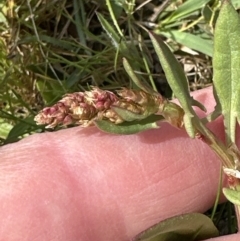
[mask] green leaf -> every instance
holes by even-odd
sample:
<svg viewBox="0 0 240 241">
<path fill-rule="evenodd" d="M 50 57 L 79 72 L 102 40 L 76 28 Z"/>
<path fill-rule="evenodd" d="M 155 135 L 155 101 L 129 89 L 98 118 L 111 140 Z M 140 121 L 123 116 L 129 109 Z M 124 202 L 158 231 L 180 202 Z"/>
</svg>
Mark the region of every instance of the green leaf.
<svg viewBox="0 0 240 241">
<path fill-rule="evenodd" d="M 232 5 L 233 5 L 235 9 L 239 9 L 240 7 L 240 1 L 238 0 L 232 0 Z"/>
<path fill-rule="evenodd" d="M 185 113 L 184 118 L 184 122 L 186 130 L 190 137 L 194 138 L 195 134 L 195 129 L 193 125 L 193 117 L 196 116 L 194 111 L 192 105 L 198 106 L 201 109 L 205 111 L 205 107 L 203 105 L 192 98 L 188 90 L 188 82 L 183 70 L 180 64 L 175 57 L 166 44 L 162 40 L 158 39 L 158 41 L 150 32 L 150 37 L 152 41 L 153 45 L 166 76 L 168 82 L 173 92 L 176 96 L 180 103 Z"/>
<path fill-rule="evenodd" d="M 199 9 L 201 9 L 211 0 L 189 0 L 187 1 L 177 8 L 177 10 L 172 13 L 167 19 L 161 22 L 161 24 L 167 24 L 173 22 L 179 21 L 180 19 L 185 18 L 192 14 L 194 12 Z"/>
<path fill-rule="evenodd" d="M 128 121 L 140 120 L 146 118 L 146 116 L 139 114 L 133 112 L 117 106 L 112 105 L 111 108 L 112 109 L 120 116 L 123 120 Z"/>
<path fill-rule="evenodd" d="M 203 240 L 219 236 L 218 230 L 214 225 L 210 218 L 202 214 L 198 213 L 193 213 L 191 214 L 186 214 L 170 218 L 163 221 L 153 226 L 137 236 L 133 241 L 186 241 Z"/>
<path fill-rule="evenodd" d="M 194 35 L 190 33 L 173 30 L 174 31 L 163 32 L 159 32 L 159 34 L 161 34 L 168 38 L 169 38 L 191 49 L 193 49 L 197 51 L 212 57 L 213 51 L 213 41 L 210 39 L 205 39 L 203 38 L 199 35 Z"/>
<path fill-rule="evenodd" d="M 204 20 L 208 23 L 210 23 L 212 19 L 213 15 L 213 12 L 212 8 L 208 5 L 206 5 L 202 10 L 202 14 L 204 18 Z"/>
<path fill-rule="evenodd" d="M 134 134 L 143 131 L 151 129 L 155 129 L 159 128 L 159 124 L 158 126 L 157 122 L 163 119 L 163 117 L 161 116 L 153 115 L 139 121 L 126 122 L 117 125 L 105 120 L 97 121 L 94 122 L 97 127 L 103 131 L 108 133 L 117 134 L 125 134 L 123 135 L 130 134 Z"/>
<path fill-rule="evenodd" d="M 236 120 L 240 123 L 240 114 L 239 110 L 240 104 L 240 73 L 239 69 L 240 65 L 240 20 L 238 14 L 233 7 L 230 1 L 224 1 L 221 8 L 218 19 L 217 20 L 214 38 L 214 44 L 213 67 L 214 71 L 213 80 L 215 92 L 215 97 L 218 104 L 216 107 L 214 114 L 221 111 L 224 117 L 224 123 L 226 131 L 226 138 L 227 144 L 234 143 L 235 139 Z"/>
<path fill-rule="evenodd" d="M 2 23 L 6 26 L 8 26 L 8 21 L 4 15 L 4 12 L 7 12 L 7 10 L 9 7 L 3 2 L 1 3 L 0 4 L 0 10 L 1 8 L 0 17 L 0 23 Z"/>
<path fill-rule="evenodd" d="M 15 142 L 19 140 L 23 135 L 28 134 L 33 130 L 35 129 L 39 129 L 39 127 L 37 127 L 34 120 L 33 121 L 33 117 L 28 117 L 22 120 L 14 126 L 13 127 L 9 132 L 7 137 L 5 141 L 5 144 Z"/>
<path fill-rule="evenodd" d="M 1 120 L 0 125 L 0 138 L 5 139 L 8 135 L 8 134 L 13 127 L 11 124 L 7 123 L 2 121 L 2 119 L 0 119 Z"/>
<path fill-rule="evenodd" d="M 47 104 L 51 104 L 61 97 L 65 92 L 62 87 L 62 86 L 59 82 L 59 81 L 53 79 L 49 81 L 39 79 L 36 83 L 38 89 L 41 94 L 42 97 Z"/>
<path fill-rule="evenodd" d="M 231 188 L 223 188 L 223 192 L 226 198 L 231 202 L 236 205 L 240 206 L 240 191 L 229 189 Z"/>
</svg>

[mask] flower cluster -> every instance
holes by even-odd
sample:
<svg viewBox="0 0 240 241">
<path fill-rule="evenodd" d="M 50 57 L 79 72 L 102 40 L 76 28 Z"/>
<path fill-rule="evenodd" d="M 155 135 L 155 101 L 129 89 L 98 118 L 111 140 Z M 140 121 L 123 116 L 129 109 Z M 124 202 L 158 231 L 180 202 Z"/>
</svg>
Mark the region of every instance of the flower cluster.
<svg viewBox="0 0 240 241">
<path fill-rule="evenodd" d="M 71 93 L 64 96 L 61 100 L 51 107 L 47 107 L 40 111 L 34 120 L 39 124 L 47 124 L 46 128 L 52 128 L 58 125 L 66 126 L 72 124 L 77 124 L 83 126 L 88 126 L 92 124 L 93 120 L 97 118 L 102 115 L 102 113 L 109 109 L 112 104 L 117 101 L 117 96 L 109 91 L 104 91 L 98 88 L 94 87 L 91 91 L 79 92 Z"/>
<path fill-rule="evenodd" d="M 124 122 L 124 118 L 117 113 L 113 108 L 116 107 L 126 110 L 139 115 L 148 115 L 159 112 L 160 103 L 164 101 L 160 95 L 151 95 L 143 91 L 135 90 L 131 90 L 124 88 L 115 94 L 113 92 L 102 90 L 94 86 L 90 91 L 71 93 L 64 96 L 61 100 L 51 107 L 47 107 L 40 111 L 35 118 L 36 124 L 47 124 L 46 128 L 53 128 L 58 125 L 66 126 L 72 124 L 80 125 L 83 127 L 91 126 L 95 120 L 107 120 L 113 123 L 118 124 Z"/>
</svg>

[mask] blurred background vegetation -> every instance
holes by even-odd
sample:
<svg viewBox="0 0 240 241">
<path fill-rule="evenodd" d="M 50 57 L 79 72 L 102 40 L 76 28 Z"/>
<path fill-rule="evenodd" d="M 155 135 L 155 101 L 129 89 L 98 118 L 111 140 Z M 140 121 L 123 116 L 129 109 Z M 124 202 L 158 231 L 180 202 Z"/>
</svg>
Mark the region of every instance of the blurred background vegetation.
<svg viewBox="0 0 240 241">
<path fill-rule="evenodd" d="M 33 119 L 37 112 L 45 106 L 53 104 L 67 93 L 88 90 L 90 86 L 94 86 L 113 91 L 122 87 L 134 87 L 122 66 L 122 58 L 127 57 L 141 80 L 148 82 L 165 97 L 172 98 L 172 93 L 167 83 L 148 36 L 147 30 L 153 31 L 167 42 L 184 68 L 189 81 L 190 90 L 195 90 L 211 85 L 212 77 L 211 59 L 213 50 L 213 31 L 220 5 L 219 0 L 103 0 L 96 1 L 83 0 L 6 0 L 0 2 L 0 114 L 0 145 L 14 142 L 32 133 L 45 131 L 44 127 L 37 127 Z M 222 227 L 222 233 L 236 232 L 232 206 L 225 204 L 220 206 L 214 220 Z M 240 9 L 240 0 L 231 0 L 236 9 Z M 222 223 L 227 218 L 229 223 Z M 224 214 L 225 219 L 219 218 Z M 223 212 L 227 208 L 229 212 Z"/>
<path fill-rule="evenodd" d="M 133 86 L 122 66 L 122 57 L 126 56 L 131 59 L 131 64 L 143 81 L 149 81 L 153 87 L 166 97 L 171 98 L 172 94 L 150 42 L 146 30 L 154 31 L 167 41 L 183 66 L 189 79 L 190 88 L 194 90 L 209 85 L 212 77 L 211 64 L 213 28 L 219 8 L 219 1 L 201 0 L 151 0 L 103 0 L 99 1 L 81 0 L 7 0 L 0 3 L 0 26 L 1 30 L 0 45 L 0 144 L 14 142 L 31 133 L 45 131 L 43 127 L 36 126 L 33 118 L 36 113 L 45 106 L 53 104 L 66 93 L 88 90 L 91 85 L 106 89 L 111 90 Z M 234 4 L 237 9 L 240 5 L 240 0 L 235 0 Z"/>
</svg>

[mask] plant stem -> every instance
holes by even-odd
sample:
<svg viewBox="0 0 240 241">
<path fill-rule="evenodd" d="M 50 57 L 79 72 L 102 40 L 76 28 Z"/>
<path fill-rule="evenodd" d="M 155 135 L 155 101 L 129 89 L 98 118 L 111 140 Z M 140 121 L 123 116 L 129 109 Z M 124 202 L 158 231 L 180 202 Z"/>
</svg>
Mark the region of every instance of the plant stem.
<svg viewBox="0 0 240 241">
<path fill-rule="evenodd" d="M 222 162 L 223 166 L 229 168 L 233 168 L 235 167 L 235 163 L 234 162 L 233 157 L 228 151 L 227 147 L 217 138 L 213 132 L 212 132 L 196 117 L 198 119 L 195 123 L 196 125 L 196 129 L 203 135 L 203 139 L 202 140 L 209 145 L 212 150 L 217 154 Z"/>
<path fill-rule="evenodd" d="M 207 143 L 210 147 L 219 157 L 222 162 L 223 166 L 230 168 L 235 169 L 235 165 L 234 156 L 230 154 L 228 149 L 207 127 L 198 119 L 199 120 L 195 122 L 197 123 L 197 127 L 196 129 L 204 136 L 203 141 Z M 237 222 L 238 230 L 240 230 L 240 206 L 239 206 L 235 204 L 234 203 L 236 216 Z M 233 188 L 238 189 L 240 190 L 240 185 L 238 184 L 233 187 Z"/>
</svg>

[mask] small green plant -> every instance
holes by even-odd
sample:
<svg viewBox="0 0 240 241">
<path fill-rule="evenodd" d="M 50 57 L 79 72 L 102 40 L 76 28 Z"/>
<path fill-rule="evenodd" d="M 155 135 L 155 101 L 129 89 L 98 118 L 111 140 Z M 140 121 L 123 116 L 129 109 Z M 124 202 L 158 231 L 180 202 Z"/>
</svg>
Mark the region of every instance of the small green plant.
<svg viewBox="0 0 240 241">
<path fill-rule="evenodd" d="M 205 107 L 191 97 L 189 93 L 187 79 L 181 66 L 165 43 L 153 33 L 148 33 L 172 91 L 179 101 L 180 106 L 164 98 L 145 83 L 139 80 L 134 70 L 137 65 L 130 64 L 131 56 L 123 58 L 123 64 L 126 71 L 134 83 L 135 89 L 123 88 L 115 93 L 94 87 L 89 91 L 68 94 L 61 100 L 51 107 L 44 108 L 35 118 L 38 124 L 46 124 L 50 128 L 60 125 L 68 125 L 77 124 L 83 126 L 96 125 L 99 129 L 110 133 L 125 134 L 130 134 L 159 127 L 159 123 L 166 121 L 178 128 L 185 129 L 190 138 L 198 138 L 207 144 L 218 156 L 222 163 L 224 173 L 228 176 L 228 187 L 223 188 L 223 192 L 228 200 L 236 206 L 237 217 L 240 217 L 240 153 L 235 142 L 236 122 L 240 123 L 240 113 L 239 109 L 240 103 L 240 74 L 239 70 L 240 62 L 240 18 L 229 0 L 225 0 L 222 4 L 214 31 L 213 65 L 214 73 L 213 82 L 214 94 L 217 104 L 214 112 L 203 119 L 199 118 L 193 108 L 194 105 L 205 111 Z M 200 240 L 217 236 L 218 232 L 208 217 L 198 214 L 189 214 L 164 221 L 138 235 L 135 240 L 144 240 L 153 241 L 170 239 L 173 240 Z M 97 15 L 104 28 L 112 39 L 113 43 L 118 45 L 122 52 L 126 51 L 127 45 L 123 35 L 119 29 L 117 35 L 101 14 Z M 225 144 L 219 139 L 205 125 L 219 116 L 223 114 L 226 138 Z M 193 230 L 189 231 L 189 224 Z M 240 219 L 237 226 L 240 227 Z"/>
</svg>

